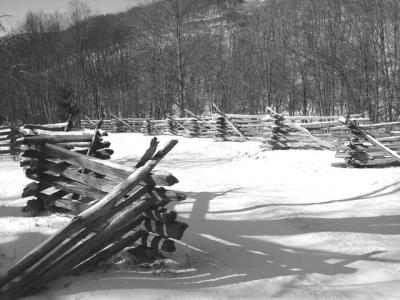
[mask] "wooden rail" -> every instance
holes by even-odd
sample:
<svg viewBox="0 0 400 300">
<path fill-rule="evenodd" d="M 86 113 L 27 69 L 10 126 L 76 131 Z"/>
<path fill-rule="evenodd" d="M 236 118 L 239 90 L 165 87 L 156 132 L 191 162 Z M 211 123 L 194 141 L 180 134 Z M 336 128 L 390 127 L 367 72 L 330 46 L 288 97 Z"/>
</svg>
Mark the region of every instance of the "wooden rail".
<svg viewBox="0 0 400 300">
<path fill-rule="evenodd" d="M 272 138 L 277 125 L 271 115 L 249 115 L 223 114 L 224 122 L 220 118 L 220 114 L 205 117 L 197 115 L 189 111 L 187 112 L 192 118 L 177 118 L 169 116 L 164 120 L 158 120 L 138 118 L 139 119 L 129 118 L 104 120 L 105 126 L 111 125 L 110 132 L 119 132 L 121 128 L 125 131 L 136 132 L 141 132 L 147 135 L 154 135 L 165 134 L 188 137 L 212 138 L 216 141 L 244 141 L 248 139 L 260 141 Z M 337 119 L 341 116 L 284 116 L 288 128 L 283 129 L 280 149 L 320 149 L 333 146 L 337 148 L 347 140 L 349 133 L 346 128 L 340 127 L 341 123 Z M 366 126 L 371 123 L 369 119 L 365 118 L 360 115 L 351 115 L 350 118 L 360 124 Z M 82 126 L 91 127 L 95 120 L 82 120 Z M 270 144 L 264 143 L 261 147 L 269 149 L 274 149 Z M 130 126 L 123 125 L 122 121 L 128 125 Z M 121 126 L 115 126 L 118 122 Z"/>
<path fill-rule="evenodd" d="M 18 144 L 16 141 L 19 136 L 18 130 L 12 127 L 8 126 L 0 126 L 0 155 L 10 155 L 15 156 L 19 154 L 19 149 Z"/>
<path fill-rule="evenodd" d="M 337 150 L 336 157 L 345 159 L 345 163 L 349 166 L 356 167 L 378 167 L 390 166 L 395 164 L 400 165 L 400 134 L 392 131 L 393 126 L 400 126 L 400 122 L 394 122 L 368 125 L 364 126 L 359 126 L 351 121 L 342 119 L 341 121 L 353 137 L 348 139 L 350 140 Z M 366 130 L 374 131 L 369 134 Z M 379 129 L 379 131 L 375 131 L 373 130 Z"/>
<path fill-rule="evenodd" d="M 133 169 L 80 154 L 51 143 L 55 139 L 25 139 L 23 144 L 29 147 L 24 154 L 31 160 L 26 171 L 31 170 L 27 174 L 37 174 L 36 181 L 29 188 L 31 194 L 45 194 L 47 190 L 52 190 L 51 201 L 59 201 L 66 204 L 66 208 L 77 215 L 70 223 L 53 236 L 34 249 L 0 277 L 1 299 L 15 299 L 32 294 L 52 280 L 61 276 L 80 273 L 126 248 L 145 247 L 171 252 L 175 251 L 174 239 L 181 239 L 187 225 L 176 220 L 178 214 L 163 207 L 171 201 L 180 201 L 186 199 L 185 195 L 159 187 L 160 183 L 154 177 L 154 167 L 176 146 L 177 140 L 170 140 L 164 147 L 157 151 L 158 141 L 154 138 L 151 142 L 149 148 Z M 79 198 L 74 200 L 71 196 L 72 193 L 79 193 Z M 163 177 L 174 178 L 172 174 L 164 172 Z M 161 182 L 177 182 L 176 178 L 172 181 L 165 179 Z M 80 172 L 80 167 L 84 167 L 86 171 Z M 54 193 L 54 188 L 59 190 Z"/>
</svg>

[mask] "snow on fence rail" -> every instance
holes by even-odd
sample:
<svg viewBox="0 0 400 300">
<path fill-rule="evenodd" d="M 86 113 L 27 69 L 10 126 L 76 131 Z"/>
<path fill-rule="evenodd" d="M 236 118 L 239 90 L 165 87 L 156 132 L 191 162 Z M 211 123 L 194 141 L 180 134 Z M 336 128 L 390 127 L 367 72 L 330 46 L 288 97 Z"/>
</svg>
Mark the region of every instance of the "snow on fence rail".
<svg viewBox="0 0 400 300">
<path fill-rule="evenodd" d="M 88 155 L 100 159 L 109 159 L 113 152 L 110 148 L 110 142 L 103 140 L 97 130 L 93 135 L 81 132 L 71 135 L 71 132 L 59 133 L 56 135 L 44 135 L 26 136 L 20 139 L 22 152 L 20 165 L 24 168 L 27 177 L 35 181 L 27 185 L 22 193 L 22 197 L 35 197 L 28 201 L 24 211 L 34 213 L 46 209 L 50 209 L 61 208 L 74 211 L 79 211 L 79 207 L 78 196 L 84 193 L 89 193 L 85 185 L 77 186 L 62 179 L 77 176 L 84 178 L 83 169 L 76 171 L 71 171 L 70 165 L 66 162 L 59 162 L 57 156 L 54 160 L 48 155 L 50 150 L 44 151 L 42 149 L 45 144 L 54 145 L 72 153 Z M 64 200 L 70 196 L 70 192 L 74 193 L 71 201 Z M 61 176 L 62 180 L 58 177 Z"/>
<path fill-rule="evenodd" d="M 164 158 L 176 144 L 176 140 L 169 141 L 164 147 L 157 151 L 158 142 L 156 138 L 151 141 L 150 146 L 134 168 L 124 166 L 71 151 L 54 144 L 51 139 L 25 139 L 24 143 L 33 148 L 27 157 L 35 161 L 54 176 L 50 178 L 41 171 L 40 176 L 34 177 L 42 184 L 54 187 L 67 194 L 79 193 L 80 210 L 76 211 L 77 215 L 69 224 L 36 248 L 0 277 L 1 299 L 15 299 L 31 294 L 39 289 L 49 281 L 64 275 L 70 275 L 79 273 L 128 247 L 148 247 L 170 252 L 176 251 L 173 239 L 180 239 L 188 225 L 176 221 L 177 213 L 164 208 L 170 201 L 181 201 L 187 197 L 183 194 L 165 189 L 159 186 L 171 186 L 179 181 L 171 174 L 153 170 L 160 160 Z M 52 198 L 73 201 L 59 194 Z"/>
<path fill-rule="evenodd" d="M 140 119 L 126 118 L 128 119 L 116 119 L 104 120 L 104 126 L 111 132 L 127 131 L 140 132 L 147 135 L 167 134 L 191 137 L 213 137 L 217 141 L 242 141 L 246 139 L 264 140 L 262 147 L 272 149 L 309 148 L 321 148 L 320 144 L 308 134 L 305 134 L 301 128 L 307 129 L 310 134 L 321 140 L 326 140 L 332 143 L 342 143 L 347 137 L 349 132 L 336 130 L 333 135 L 332 128 L 337 128 L 342 124 L 337 120 L 342 116 L 284 116 L 286 124 L 290 123 L 297 124 L 297 129 L 290 125 L 287 129 L 282 127 L 281 137 L 282 147 L 276 147 L 265 141 L 276 138 L 277 127 L 280 126 L 271 115 L 245 115 L 231 114 L 217 115 L 210 117 L 198 117 L 193 114 L 196 117 L 186 118 L 176 118 L 169 116 L 164 120 Z M 352 120 L 356 120 L 360 124 L 369 124 L 370 120 L 359 115 L 351 115 Z M 82 121 L 82 127 L 90 128 L 97 121 L 88 119 Z"/>
<path fill-rule="evenodd" d="M 178 134 L 185 135 L 185 126 L 188 130 L 192 124 L 197 122 L 200 129 L 200 136 L 213 136 L 216 130 L 216 125 L 218 121 L 219 115 L 215 115 L 211 117 L 201 117 L 201 119 L 193 118 L 173 118 L 170 116 L 163 120 L 159 120 L 140 118 L 130 118 L 108 119 L 104 120 L 102 128 L 109 132 L 128 131 L 140 132 L 147 130 L 149 122 L 151 129 L 157 131 L 156 133 L 166 133 L 170 131 L 171 118 L 174 127 Z M 264 126 L 269 123 L 264 120 L 266 115 L 251 115 L 225 114 L 230 119 L 244 132 L 249 136 L 263 136 L 259 134 L 264 131 Z M 290 122 L 299 123 L 306 128 L 322 129 L 340 125 L 340 123 L 336 120 L 342 116 L 285 116 L 285 119 Z M 99 120 L 91 120 L 88 118 L 80 121 L 83 128 L 91 128 Z M 370 122 L 368 118 L 362 118 L 361 115 L 352 115 L 353 118 L 356 118 L 360 121 Z M 233 128 L 228 125 L 228 133 L 234 133 Z M 129 127 L 125 126 L 122 122 L 128 123 Z"/>
<path fill-rule="evenodd" d="M 18 130 L 12 127 L 8 126 L 0 126 L 0 155 L 16 155 L 19 153 L 18 148 L 16 141 L 19 135 Z"/>
<path fill-rule="evenodd" d="M 349 138 L 348 142 L 344 143 L 342 147 L 338 149 L 335 156 L 339 158 L 344 158 L 347 165 L 354 167 L 381 167 L 395 164 L 399 164 L 399 160 L 391 155 L 380 146 L 372 143 L 364 136 L 359 134 L 349 126 L 344 125 L 333 128 L 334 131 L 345 132 Z M 387 122 L 389 123 L 384 123 L 364 125 L 358 125 L 359 129 L 370 135 L 385 147 L 386 147 L 398 154 L 400 154 L 400 122 Z"/>
</svg>

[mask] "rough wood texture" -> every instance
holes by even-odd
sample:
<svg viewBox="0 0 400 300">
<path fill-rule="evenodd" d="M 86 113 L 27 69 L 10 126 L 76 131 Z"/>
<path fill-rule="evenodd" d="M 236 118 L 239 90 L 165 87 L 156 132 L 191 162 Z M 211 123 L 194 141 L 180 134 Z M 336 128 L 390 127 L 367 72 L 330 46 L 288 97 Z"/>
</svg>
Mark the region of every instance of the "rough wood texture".
<svg viewBox="0 0 400 300">
<path fill-rule="evenodd" d="M 141 182 L 167 153 L 176 145 L 177 141 L 172 139 L 164 148 L 159 151 L 148 161 L 141 167 L 135 170 L 126 179 L 116 186 L 112 191 L 99 201 L 73 219 L 71 223 L 62 229 L 56 234 L 34 249 L 17 263 L 18 264 L 10 269 L 0 279 L 0 287 L 2 287 L 15 278 L 19 276 L 27 269 L 31 267 L 50 253 L 59 247 L 68 242 L 68 237 L 82 231 L 89 231 L 93 230 L 93 225 L 99 225 L 96 221 L 100 220 L 102 224 L 107 218 L 111 216 L 110 213 L 117 213 L 116 207 L 121 208 L 121 206 L 115 206 L 130 190 Z M 23 295 L 36 287 L 37 282 L 33 285 L 25 283 L 32 282 L 31 279 L 36 277 L 38 271 L 33 271 L 28 274 L 24 282 L 19 281 L 17 287 L 14 284 L 10 289 L 8 295 L 10 299 Z M 140 189 L 130 196 L 132 200 L 137 200 L 144 193 L 148 191 L 148 185 Z M 147 209 L 159 201 L 153 197 L 151 201 L 141 202 L 143 207 Z M 144 210 L 130 211 L 125 212 L 130 217 L 140 215 Z M 60 150 L 59 146 L 49 145 L 51 149 Z M 50 278 L 51 280 L 59 273 L 53 274 Z M 40 266 L 38 270 L 42 270 Z M 43 284 L 42 280 L 39 284 Z M 66 153 L 62 150 L 61 153 Z M 74 257 L 74 260 L 78 259 Z M 89 159 L 89 157 L 84 158 Z"/>
<path fill-rule="evenodd" d="M 213 106 L 219 114 L 225 118 L 226 120 L 243 139 L 248 140 L 248 139 L 242 132 L 227 115 L 222 112 L 215 104 L 214 102 L 213 105 Z"/>
<path fill-rule="evenodd" d="M 354 133 L 358 135 L 363 137 L 374 145 L 380 148 L 385 152 L 392 156 L 394 158 L 400 161 L 400 155 L 398 154 L 394 151 L 387 147 L 379 141 L 366 132 L 352 121 L 344 119 L 345 118 L 340 118 L 339 121 L 348 126 L 352 131 Z"/>
</svg>

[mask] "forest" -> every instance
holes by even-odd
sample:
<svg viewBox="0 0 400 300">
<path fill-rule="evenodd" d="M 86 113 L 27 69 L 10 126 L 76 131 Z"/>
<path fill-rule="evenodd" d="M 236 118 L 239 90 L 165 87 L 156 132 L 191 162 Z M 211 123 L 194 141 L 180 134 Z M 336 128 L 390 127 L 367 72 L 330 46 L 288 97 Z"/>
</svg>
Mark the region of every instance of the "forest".
<svg viewBox="0 0 400 300">
<path fill-rule="evenodd" d="M 79 117 L 99 118 L 102 114 L 119 116 L 163 119 L 167 113 L 183 116 L 186 108 L 199 115 L 210 113 L 214 102 L 226 113 L 265 114 L 267 106 L 290 115 L 338 115 L 361 113 L 376 122 L 398 120 L 400 113 L 400 2 L 396 0 L 273 0 L 261 1 L 221 0 L 161 0 L 133 7 L 122 13 L 105 15 L 93 15 L 85 2 L 71 2 L 66 13 L 29 12 L 19 27 L 0 38 L 0 118 L 12 124 L 31 123 L 49 123 L 66 120 L 65 111 L 59 108 L 66 103 L 79 108 Z"/>
</svg>

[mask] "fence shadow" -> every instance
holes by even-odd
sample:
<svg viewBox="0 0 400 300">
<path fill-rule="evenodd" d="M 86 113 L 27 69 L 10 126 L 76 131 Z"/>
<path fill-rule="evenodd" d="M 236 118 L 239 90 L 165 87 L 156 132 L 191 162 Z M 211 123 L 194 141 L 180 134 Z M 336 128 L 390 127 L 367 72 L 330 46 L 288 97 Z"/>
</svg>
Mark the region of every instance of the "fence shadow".
<svg viewBox="0 0 400 300">
<path fill-rule="evenodd" d="M 273 236 L 302 234 L 304 233 L 337 231 L 344 232 L 371 233 L 389 235 L 400 235 L 400 215 L 370 217 L 330 218 L 290 218 L 274 220 L 269 219 L 253 221 L 243 220 L 215 220 L 211 218 L 205 219 L 205 215 L 209 212 L 210 202 L 221 196 L 236 192 L 236 189 L 215 193 L 187 193 L 189 197 L 195 199 L 190 217 L 183 220 L 190 225 L 185 235 L 185 240 L 191 247 L 174 254 L 171 259 L 177 258 L 182 260 L 177 263 L 177 271 L 172 268 L 168 268 L 164 270 L 143 270 L 137 267 L 130 270 L 109 272 L 101 275 L 101 279 L 96 279 L 95 274 L 87 274 L 78 280 L 71 278 L 74 293 L 81 291 L 94 290 L 143 288 L 160 289 L 195 289 L 211 287 L 220 287 L 224 285 L 287 276 L 295 276 L 302 277 L 306 275 L 315 273 L 330 276 L 356 273 L 357 269 L 349 264 L 359 261 L 400 262 L 400 260 L 380 258 L 381 251 L 368 252 L 358 255 L 283 245 L 263 239 L 265 235 Z M 64 289 L 63 294 L 73 293 L 72 292 Z"/>
</svg>

